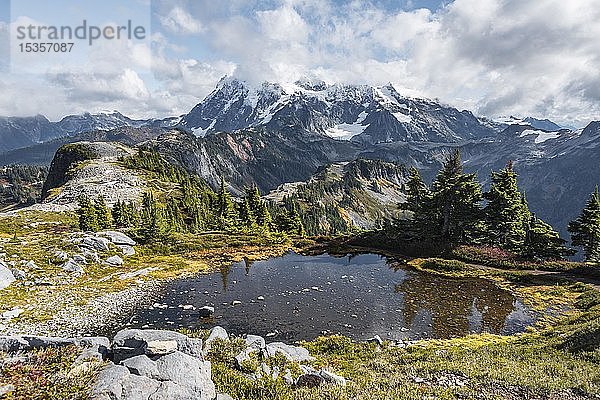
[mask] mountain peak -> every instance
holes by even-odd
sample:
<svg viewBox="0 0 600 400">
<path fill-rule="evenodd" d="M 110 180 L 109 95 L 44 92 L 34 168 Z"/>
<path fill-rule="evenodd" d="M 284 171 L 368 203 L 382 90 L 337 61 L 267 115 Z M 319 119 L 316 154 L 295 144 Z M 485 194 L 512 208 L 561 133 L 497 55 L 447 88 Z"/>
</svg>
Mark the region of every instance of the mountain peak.
<svg viewBox="0 0 600 400">
<path fill-rule="evenodd" d="M 284 82 L 279 83 L 265 82 L 259 87 L 254 88 L 234 77 L 223 77 L 214 91 L 182 118 L 181 126 L 200 137 L 219 131 L 231 132 L 258 126 L 278 132 L 300 131 L 318 136 L 327 136 L 340 140 L 353 140 L 372 143 L 403 141 L 455 142 L 494 135 L 496 131 L 491 127 L 483 123 L 469 112 L 461 112 L 454 108 L 432 100 L 414 99 L 402 96 L 391 82 L 379 87 L 372 86 L 336 83 L 328 84 L 322 80 L 302 79 L 294 83 Z"/>
</svg>

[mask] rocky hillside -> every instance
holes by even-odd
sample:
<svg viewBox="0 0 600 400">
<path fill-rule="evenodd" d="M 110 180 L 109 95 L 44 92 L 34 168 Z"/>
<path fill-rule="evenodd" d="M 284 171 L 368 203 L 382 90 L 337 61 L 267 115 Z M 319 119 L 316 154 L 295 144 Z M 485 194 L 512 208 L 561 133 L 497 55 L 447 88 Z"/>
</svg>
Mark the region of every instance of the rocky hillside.
<svg viewBox="0 0 600 400">
<path fill-rule="evenodd" d="M 80 195 L 84 194 L 91 198 L 102 195 L 108 204 L 112 204 L 119 200 L 124 201 L 138 200 L 147 188 L 147 184 L 143 177 L 138 172 L 127 169 L 119 163 L 119 158 L 135 153 L 134 149 L 119 143 L 103 142 L 78 142 L 63 146 L 58 150 L 52 162 L 42 193 L 43 198 L 42 203 L 32 207 L 47 210 L 57 210 L 74 209 L 77 204 L 77 199 Z"/>
<path fill-rule="evenodd" d="M 367 229 L 374 228 L 384 220 L 400 215 L 398 205 L 405 201 L 405 183 L 408 175 L 405 166 L 374 160 L 359 159 L 351 162 L 337 163 L 320 168 L 307 182 L 284 183 L 264 197 L 277 204 L 292 203 L 297 204 L 307 233 L 327 232 L 334 233 L 357 229 Z"/>
</svg>

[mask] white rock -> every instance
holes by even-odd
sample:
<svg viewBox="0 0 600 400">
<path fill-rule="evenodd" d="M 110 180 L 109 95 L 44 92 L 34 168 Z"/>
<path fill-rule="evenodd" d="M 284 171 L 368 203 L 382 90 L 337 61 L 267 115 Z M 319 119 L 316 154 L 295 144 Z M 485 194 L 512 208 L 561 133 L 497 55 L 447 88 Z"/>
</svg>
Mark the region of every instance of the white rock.
<svg viewBox="0 0 600 400">
<path fill-rule="evenodd" d="M 135 255 L 135 250 L 132 246 L 128 245 L 117 245 L 117 246 L 122 252 L 124 256 L 131 256 Z"/>
<path fill-rule="evenodd" d="M 76 276 L 80 276 L 84 274 L 84 269 L 76 262 L 72 259 L 70 259 L 62 265 L 62 269 L 66 271 L 67 272 L 71 273 Z"/>
<path fill-rule="evenodd" d="M 24 310 L 21 309 L 17 307 L 16 307 L 11 310 L 7 311 L 2 314 L 2 318 L 8 320 L 19 317 L 23 312 Z"/>
<path fill-rule="evenodd" d="M 8 267 L 4 262 L 0 261 L 0 290 L 1 290 L 7 287 L 15 281 L 16 279 L 11 271 Z"/>
<path fill-rule="evenodd" d="M 105 260 L 105 263 L 112 266 L 122 266 L 123 264 L 123 259 L 120 257 L 116 255 L 110 257 Z"/>
<path fill-rule="evenodd" d="M 156 340 L 147 342 L 146 350 L 146 354 L 150 356 L 160 356 L 172 353 L 178 350 L 178 345 L 177 341 L 173 340 Z"/>
<path fill-rule="evenodd" d="M 98 233 L 98 235 L 106 237 L 113 243 L 117 245 L 124 245 L 133 246 L 137 243 L 131 238 L 125 234 L 121 232 L 115 231 L 103 231 Z"/>
</svg>

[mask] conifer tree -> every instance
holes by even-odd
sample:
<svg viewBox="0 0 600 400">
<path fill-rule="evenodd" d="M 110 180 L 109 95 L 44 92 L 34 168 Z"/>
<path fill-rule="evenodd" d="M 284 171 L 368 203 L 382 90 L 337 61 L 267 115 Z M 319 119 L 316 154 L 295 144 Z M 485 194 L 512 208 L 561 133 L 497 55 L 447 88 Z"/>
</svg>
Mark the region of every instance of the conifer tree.
<svg viewBox="0 0 600 400">
<path fill-rule="evenodd" d="M 235 220 L 235 214 L 234 205 L 229 192 L 226 187 L 225 181 L 223 177 L 221 177 L 221 181 L 220 188 L 219 192 L 217 196 L 217 210 L 216 208 L 217 224 L 219 229 L 231 229 L 234 224 Z"/>
<path fill-rule="evenodd" d="M 96 211 L 94 206 L 92 202 L 88 196 L 83 194 L 78 197 L 78 205 L 79 207 L 77 212 L 78 216 L 79 226 L 82 231 L 91 231 L 95 232 L 99 230 Z"/>
<path fill-rule="evenodd" d="M 431 199 L 431 193 L 429 189 L 422 179 L 422 178 L 417 168 L 411 167 L 409 171 L 409 176 L 406 185 L 407 199 L 405 203 L 401 204 L 401 208 L 412 212 L 416 214 L 423 211 L 423 209 L 427 206 L 427 202 Z"/>
<path fill-rule="evenodd" d="M 103 196 L 99 195 L 94 201 L 93 206 L 96 214 L 96 218 L 98 226 L 100 230 L 110 229 L 112 226 L 112 219 L 111 212 L 106 203 Z"/>
<path fill-rule="evenodd" d="M 139 233 L 143 240 L 147 242 L 153 242 L 162 239 L 167 234 L 168 228 L 165 223 L 163 209 L 156 201 L 152 193 L 148 192 L 143 195 L 141 212 L 140 214 Z"/>
<path fill-rule="evenodd" d="M 582 247 L 587 261 L 591 262 L 600 263 L 600 195 L 597 185 L 595 189 L 578 217 L 569 223 L 568 230 L 570 232 L 572 244 L 574 246 Z"/>
<path fill-rule="evenodd" d="M 560 237 L 558 233 L 551 226 L 535 216 L 535 214 L 531 214 L 531 217 L 526 227 L 526 236 L 523 248 L 522 255 L 529 258 L 548 259 L 561 259 L 567 256 L 572 255 L 575 253 L 563 245 L 567 242 Z"/>
<path fill-rule="evenodd" d="M 519 191 L 517 183 L 517 175 L 513 169 L 512 162 L 509 162 L 504 169 L 498 172 L 492 172 L 491 177 L 491 185 L 489 191 L 484 194 L 484 197 L 487 201 L 484 211 L 486 222 L 486 232 L 487 240 L 490 244 L 495 245 L 508 250 L 519 251 L 523 245 L 526 235 L 526 227 L 530 217 L 530 213 L 522 195 Z"/>
<path fill-rule="evenodd" d="M 272 222 L 271 216 L 267 206 L 261 197 L 260 192 L 257 186 L 253 185 L 252 187 L 246 190 L 246 199 L 248 203 L 249 208 L 255 220 L 257 225 L 261 227 L 269 227 Z"/>
<path fill-rule="evenodd" d="M 243 226 L 247 228 L 252 228 L 251 229 L 256 227 L 256 221 L 252 212 L 250 208 L 248 198 L 244 198 L 242 202 L 239 203 L 239 213 L 240 221 Z"/>
<path fill-rule="evenodd" d="M 482 219 L 480 203 L 482 199 L 481 188 L 474 174 L 464 174 L 462 166 L 462 162 L 459 150 L 455 150 L 452 154 L 448 156 L 442 168 L 433 182 L 432 204 L 437 214 L 438 234 L 445 243 L 472 243 L 481 235 L 482 225 Z"/>
<path fill-rule="evenodd" d="M 186 227 L 181 209 L 181 206 L 178 200 L 172 197 L 168 199 L 167 204 L 165 210 L 165 218 L 170 230 L 178 232 L 184 232 L 186 229 Z"/>
<path fill-rule="evenodd" d="M 128 223 L 126 219 L 126 212 L 124 206 L 126 205 L 119 199 L 113 206 L 111 213 L 113 221 L 114 226 L 119 228 L 123 228 L 128 227 Z"/>
</svg>

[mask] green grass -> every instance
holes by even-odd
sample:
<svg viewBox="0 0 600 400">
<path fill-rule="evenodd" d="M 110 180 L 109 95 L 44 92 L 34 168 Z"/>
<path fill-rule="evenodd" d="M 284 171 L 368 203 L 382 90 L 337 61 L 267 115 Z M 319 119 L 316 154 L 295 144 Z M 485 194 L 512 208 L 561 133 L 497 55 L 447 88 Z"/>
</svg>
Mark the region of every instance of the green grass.
<svg viewBox="0 0 600 400">
<path fill-rule="evenodd" d="M 355 342 L 343 336 L 322 337 L 303 343 L 317 359 L 311 364 L 317 368 L 325 367 L 345 377 L 349 382 L 345 388 L 325 384 L 314 389 L 288 387 L 282 379 L 263 378 L 253 381 L 234 368 L 232 361 L 234 355 L 244 348 L 239 341 L 219 343 L 218 350 L 208 355 L 213 364 L 213 377 L 219 391 L 227 392 L 238 400 L 277 399 L 332 399 L 346 400 L 355 399 L 422 399 L 428 396 L 438 399 L 468 399 L 493 398 L 502 399 L 516 388 L 524 396 L 541 396 L 572 391 L 589 396 L 600 394 L 599 339 L 600 325 L 600 308 L 596 305 L 591 308 L 581 309 L 577 315 L 562 320 L 553 327 L 516 336 L 503 336 L 483 334 L 448 340 L 426 340 L 405 348 L 398 348 L 387 342 L 380 348 L 373 344 Z M 450 375 L 468 380 L 465 386 L 448 387 L 438 384 L 438 378 Z M 593 304 L 600 300 L 600 294 L 586 287 L 579 296 L 578 304 L 587 307 L 590 297 L 594 297 Z"/>
</svg>

